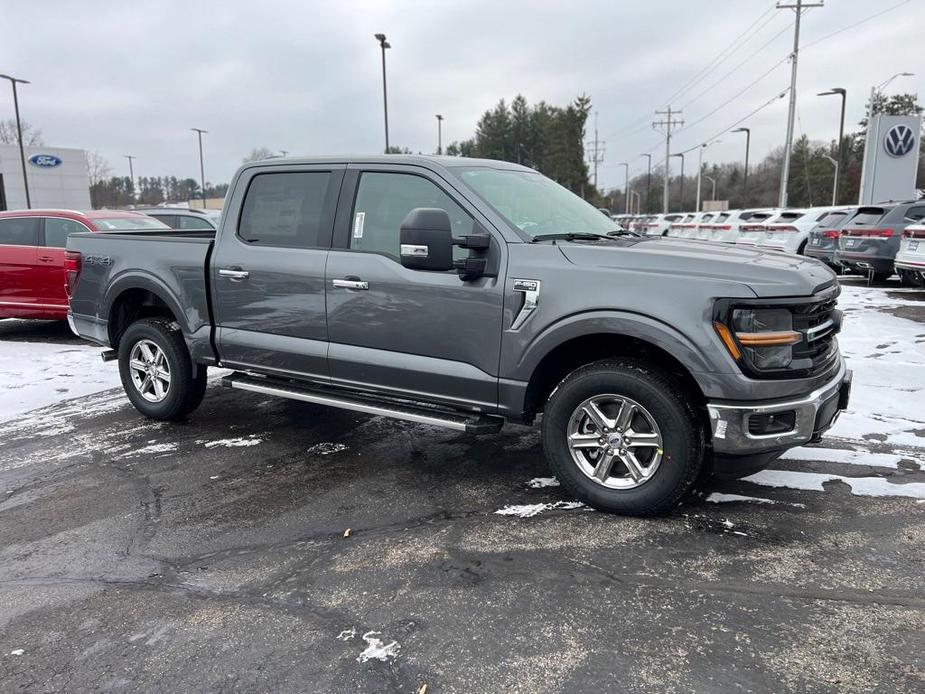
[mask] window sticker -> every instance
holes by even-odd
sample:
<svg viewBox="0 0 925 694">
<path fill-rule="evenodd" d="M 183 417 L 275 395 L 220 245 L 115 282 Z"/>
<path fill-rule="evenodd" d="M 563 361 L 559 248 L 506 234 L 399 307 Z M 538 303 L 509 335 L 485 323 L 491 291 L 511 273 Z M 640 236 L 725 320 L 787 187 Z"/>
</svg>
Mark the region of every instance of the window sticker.
<svg viewBox="0 0 925 694">
<path fill-rule="evenodd" d="M 365 219 L 365 212 L 356 212 L 353 228 L 353 238 L 358 239 L 362 239 L 363 235 Z"/>
</svg>

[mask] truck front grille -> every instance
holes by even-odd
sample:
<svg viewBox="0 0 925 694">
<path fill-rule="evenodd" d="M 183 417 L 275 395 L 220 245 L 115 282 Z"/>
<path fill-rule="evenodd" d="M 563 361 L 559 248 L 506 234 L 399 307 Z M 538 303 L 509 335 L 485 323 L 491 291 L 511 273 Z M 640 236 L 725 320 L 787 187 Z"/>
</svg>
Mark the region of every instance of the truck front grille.
<svg viewBox="0 0 925 694">
<path fill-rule="evenodd" d="M 830 292 L 827 296 L 810 303 L 792 306 L 794 329 L 802 333 L 804 339 L 793 347 L 794 366 L 807 371 L 809 376 L 824 372 L 838 359 L 838 349 L 836 337 L 841 327 L 841 314 L 836 308 L 837 295 Z"/>
</svg>

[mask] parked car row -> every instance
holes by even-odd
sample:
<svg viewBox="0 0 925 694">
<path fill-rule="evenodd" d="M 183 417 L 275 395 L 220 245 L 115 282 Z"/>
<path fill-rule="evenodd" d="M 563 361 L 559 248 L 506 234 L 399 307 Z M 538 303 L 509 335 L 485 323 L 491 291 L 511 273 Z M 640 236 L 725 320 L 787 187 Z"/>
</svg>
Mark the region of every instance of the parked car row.
<svg viewBox="0 0 925 694">
<path fill-rule="evenodd" d="M 65 247 L 68 235 L 80 232 L 112 232 L 147 231 L 170 228 L 194 231 L 215 231 L 218 221 L 208 212 L 178 208 L 157 207 L 131 211 L 103 210 L 85 212 L 47 209 L 0 212 L 0 318 L 26 318 L 63 320 L 67 317 L 68 301 L 65 289 L 66 268 Z"/>
<path fill-rule="evenodd" d="M 764 250 L 804 255 L 820 260 L 836 270 L 871 274 L 874 280 L 883 281 L 897 272 L 905 285 L 925 286 L 925 201 L 891 202 L 872 206 L 815 207 L 804 209 L 786 209 L 772 208 L 614 217 L 614 221 L 623 229 L 643 234 L 739 245 Z"/>
</svg>

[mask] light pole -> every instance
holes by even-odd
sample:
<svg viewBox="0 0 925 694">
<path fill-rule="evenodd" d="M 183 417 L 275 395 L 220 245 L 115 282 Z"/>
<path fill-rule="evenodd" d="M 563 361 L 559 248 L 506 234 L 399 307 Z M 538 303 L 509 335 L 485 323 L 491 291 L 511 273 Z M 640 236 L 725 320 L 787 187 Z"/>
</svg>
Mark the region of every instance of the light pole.
<svg viewBox="0 0 925 694">
<path fill-rule="evenodd" d="M 834 166 L 834 180 L 833 185 L 832 206 L 836 206 L 838 183 L 839 161 L 836 159 L 828 155 L 823 155 L 826 159 L 830 161 Z"/>
<path fill-rule="evenodd" d="M 444 118 L 441 114 L 436 114 L 437 123 L 438 127 L 438 145 L 437 154 L 440 155 L 442 154 L 442 122 Z"/>
<path fill-rule="evenodd" d="M 874 114 L 875 102 L 875 96 L 879 93 L 894 80 L 899 77 L 910 77 L 914 76 L 914 73 L 908 72 L 901 72 L 895 74 L 888 79 L 878 85 L 871 88 L 870 103 L 869 115 L 871 118 Z"/>
<path fill-rule="evenodd" d="M 202 138 L 202 134 L 209 132 L 199 128 L 191 128 L 191 130 L 197 132 L 198 136 L 201 182 L 201 195 L 203 203 L 203 209 L 205 209 L 205 187 L 204 168 L 203 157 Z"/>
<path fill-rule="evenodd" d="M 137 158 L 133 155 L 123 155 L 128 160 L 130 172 L 131 192 L 132 201 L 134 202 L 135 200 L 134 182 L 133 163 L 134 158 Z"/>
<path fill-rule="evenodd" d="M 385 33 L 377 33 L 374 36 L 379 43 L 381 48 L 382 60 L 383 103 L 384 109 L 385 139 L 385 153 L 389 154 L 389 137 L 388 120 L 387 97 L 386 67 L 385 54 L 386 49 L 392 48 L 390 44 L 386 39 Z"/>
<path fill-rule="evenodd" d="M 628 184 L 629 178 L 628 174 L 629 170 L 629 163 L 627 162 L 617 163 L 618 166 L 625 166 L 625 185 L 624 189 L 625 205 L 625 214 L 629 214 L 629 191 Z"/>
<path fill-rule="evenodd" d="M 702 161 L 703 151 L 709 146 L 721 142 L 721 140 L 717 139 L 709 142 L 703 143 L 697 146 L 698 152 L 698 162 L 695 212 L 701 212 L 701 182 L 703 167 Z"/>
<path fill-rule="evenodd" d="M 4 74 L 0 74 L 0 78 L 9 80 L 12 86 L 14 106 L 21 162 L 26 202 L 26 208 L 31 210 L 31 202 L 25 161 L 21 122 L 18 103 L 17 83 L 30 84 L 29 81 L 17 78 Z"/>
<path fill-rule="evenodd" d="M 636 191 L 630 191 L 631 196 L 635 196 L 636 201 L 635 210 L 637 215 L 640 214 L 641 204 L 641 194 Z"/>
<path fill-rule="evenodd" d="M 837 151 L 839 164 L 843 159 L 843 140 L 846 98 L 846 90 L 843 88 L 834 88 L 817 94 L 818 96 L 833 95 L 839 95 L 841 98 L 841 105 L 839 131 Z M 836 174 L 833 192 L 833 205 L 836 204 L 839 180 Z"/>
<path fill-rule="evenodd" d="M 750 142 L 750 128 L 741 127 L 730 132 L 734 133 L 741 132 L 746 132 L 746 141 L 745 162 L 742 193 L 742 207 L 747 206 L 747 186 L 749 162 Z"/>
<path fill-rule="evenodd" d="M 646 209 L 647 213 L 651 214 L 650 194 L 651 190 L 651 167 L 652 155 L 648 153 L 644 153 L 639 156 L 643 156 L 647 158 L 647 166 L 646 189 L 646 202 L 647 200 Z"/>
<path fill-rule="evenodd" d="M 716 182 L 714 178 L 704 174 L 703 177 L 712 182 L 711 201 L 715 201 L 716 189 Z"/>
<path fill-rule="evenodd" d="M 684 153 L 678 153 L 670 155 L 673 157 L 680 157 L 681 161 L 680 178 L 680 183 L 679 200 L 680 206 L 679 211 L 683 211 L 684 207 L 683 193 L 684 183 Z"/>
</svg>

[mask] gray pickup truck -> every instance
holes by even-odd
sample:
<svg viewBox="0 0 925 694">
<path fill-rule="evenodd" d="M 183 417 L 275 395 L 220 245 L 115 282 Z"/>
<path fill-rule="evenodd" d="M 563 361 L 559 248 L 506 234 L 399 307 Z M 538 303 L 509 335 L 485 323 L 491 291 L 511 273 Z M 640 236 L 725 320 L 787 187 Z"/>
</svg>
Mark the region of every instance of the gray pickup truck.
<svg viewBox="0 0 925 694">
<path fill-rule="evenodd" d="M 232 182 L 217 232 L 78 233 L 68 238 L 66 266 L 71 326 L 78 335 L 105 346 L 104 359 L 117 359 L 125 392 L 141 414 L 158 419 L 183 418 L 202 402 L 209 365 L 231 369 L 224 386 L 482 434 L 494 433 L 508 420 L 530 424 L 541 414 L 541 438 L 548 463 L 568 493 L 600 510 L 629 514 L 661 513 L 675 505 L 703 473 L 740 477 L 761 469 L 787 449 L 818 439 L 847 403 L 851 379 L 835 340 L 841 324 L 836 276 L 822 264 L 802 257 L 624 232 L 592 206 L 532 169 L 502 162 L 462 158 L 386 156 L 320 159 L 276 159 L 242 166 Z"/>
</svg>

